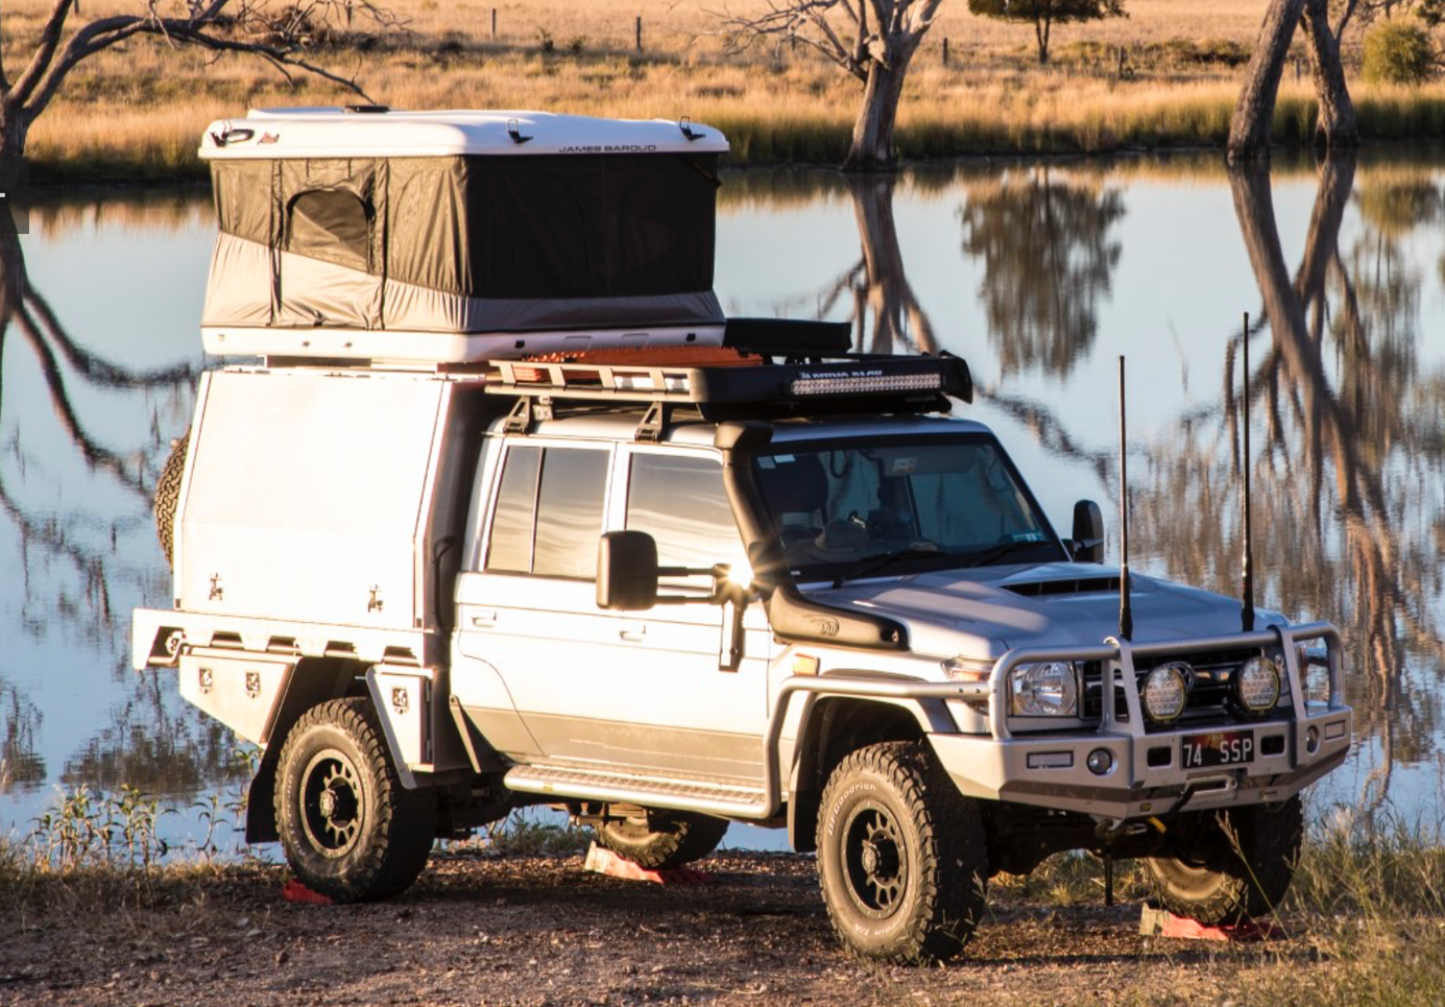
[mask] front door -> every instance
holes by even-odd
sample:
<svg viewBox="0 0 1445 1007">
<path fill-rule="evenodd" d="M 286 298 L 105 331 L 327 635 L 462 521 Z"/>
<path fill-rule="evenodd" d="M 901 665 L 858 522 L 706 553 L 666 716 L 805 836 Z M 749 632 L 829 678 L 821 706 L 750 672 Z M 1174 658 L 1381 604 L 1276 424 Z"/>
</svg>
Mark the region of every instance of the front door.
<svg viewBox="0 0 1445 1007">
<path fill-rule="evenodd" d="M 545 760 L 719 779 L 755 779 L 761 775 L 761 738 L 766 717 L 767 630 L 760 605 L 750 612 L 746 659 L 736 673 L 718 670 L 723 610 L 705 602 L 623 614 L 598 608 L 595 597 L 597 541 L 604 528 L 629 527 L 655 535 L 662 565 L 707 567 L 718 561 L 741 561 L 742 547 L 722 485 L 720 461 L 711 453 L 629 445 L 614 455 L 610 445 L 548 442 L 516 438 L 506 446 L 499 486 L 476 571 L 461 577 L 459 649 L 475 667 L 492 667 L 528 736 Z M 664 585 L 664 592 L 706 597 L 707 578 L 689 578 Z M 516 749 L 509 753 L 529 761 L 536 756 Z"/>
</svg>

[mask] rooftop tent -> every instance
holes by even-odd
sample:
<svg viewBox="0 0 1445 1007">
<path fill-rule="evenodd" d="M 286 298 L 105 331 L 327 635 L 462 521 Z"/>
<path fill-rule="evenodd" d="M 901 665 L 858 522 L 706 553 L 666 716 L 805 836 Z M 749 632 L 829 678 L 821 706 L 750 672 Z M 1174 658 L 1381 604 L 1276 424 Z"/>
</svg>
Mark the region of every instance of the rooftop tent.
<svg viewBox="0 0 1445 1007">
<path fill-rule="evenodd" d="M 219 230 L 202 321 L 211 352 L 460 360 L 571 348 L 720 341 L 723 318 L 712 288 L 718 155 L 727 144 L 715 131 L 668 122 L 623 122 L 517 113 L 359 113 L 318 110 L 253 114 L 243 122 L 213 124 L 200 151 L 211 163 Z"/>
</svg>

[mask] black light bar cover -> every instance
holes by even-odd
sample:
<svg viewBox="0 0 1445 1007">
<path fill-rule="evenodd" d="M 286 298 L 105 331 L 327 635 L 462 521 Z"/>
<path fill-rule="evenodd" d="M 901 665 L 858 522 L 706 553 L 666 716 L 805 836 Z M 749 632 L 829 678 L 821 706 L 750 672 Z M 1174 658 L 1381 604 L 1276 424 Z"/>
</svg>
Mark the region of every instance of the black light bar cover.
<svg viewBox="0 0 1445 1007">
<path fill-rule="evenodd" d="M 835 356 L 848 353 L 851 348 L 851 325 L 846 322 L 836 322 L 766 318 L 727 318 L 723 346 L 768 356 Z"/>
</svg>

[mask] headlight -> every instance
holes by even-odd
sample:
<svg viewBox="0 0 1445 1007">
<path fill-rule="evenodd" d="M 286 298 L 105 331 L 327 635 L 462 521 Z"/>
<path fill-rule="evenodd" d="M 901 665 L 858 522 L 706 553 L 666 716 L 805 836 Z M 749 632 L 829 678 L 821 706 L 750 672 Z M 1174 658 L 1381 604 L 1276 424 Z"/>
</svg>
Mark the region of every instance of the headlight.
<svg viewBox="0 0 1445 1007">
<path fill-rule="evenodd" d="M 1173 662 L 1154 668 L 1146 678 L 1141 697 L 1145 714 L 1155 723 L 1168 724 L 1178 719 L 1186 707 L 1190 680 L 1194 674 L 1192 668 L 1184 662 Z"/>
<path fill-rule="evenodd" d="M 1022 716 L 1070 716 L 1076 713 L 1078 695 L 1077 676 L 1073 664 L 1068 662 L 1045 662 L 1018 666 L 1010 673 L 1011 713 Z"/>
<path fill-rule="evenodd" d="M 1278 666 L 1273 660 L 1262 656 L 1255 656 L 1248 659 L 1235 675 L 1235 695 L 1245 710 L 1258 715 L 1273 709 L 1280 697 L 1280 686 L 1281 678 Z"/>
</svg>

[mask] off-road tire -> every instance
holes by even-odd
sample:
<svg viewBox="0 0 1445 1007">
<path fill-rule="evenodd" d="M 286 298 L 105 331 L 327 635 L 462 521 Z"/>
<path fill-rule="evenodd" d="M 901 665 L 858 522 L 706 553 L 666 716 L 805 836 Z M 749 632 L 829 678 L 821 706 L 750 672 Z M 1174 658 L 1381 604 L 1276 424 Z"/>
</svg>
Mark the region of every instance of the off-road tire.
<svg viewBox="0 0 1445 1007">
<path fill-rule="evenodd" d="M 188 430 L 173 445 L 172 449 L 162 469 L 155 488 L 154 501 L 154 513 L 158 539 L 168 564 L 173 564 L 174 527 L 188 447 L 190 431 Z"/>
<path fill-rule="evenodd" d="M 598 843 L 620 857 L 647 869 L 658 870 L 677 867 L 702 859 L 714 851 L 726 833 L 729 823 L 722 819 L 690 812 L 648 809 L 645 818 L 631 818 L 621 821 L 608 821 L 596 827 Z"/>
<path fill-rule="evenodd" d="M 925 963 L 948 959 L 961 952 L 983 915 L 988 871 L 986 837 L 976 802 L 962 796 L 924 743 L 890 742 L 865 747 L 846 756 L 832 772 L 822 796 L 817 829 L 817 864 L 823 897 L 834 928 L 843 943 L 860 957 L 895 963 Z"/>
<path fill-rule="evenodd" d="M 1166 854 L 1145 861 L 1158 901 L 1166 910 L 1211 926 L 1231 925 L 1272 912 L 1285 896 L 1298 863 L 1303 837 L 1303 812 L 1298 794 L 1281 803 L 1241 808 L 1193 816 L 1193 820 L 1176 823 L 1166 835 Z"/>
<path fill-rule="evenodd" d="M 322 703 L 306 711 L 289 731 L 279 758 L 274 800 L 277 828 L 293 873 L 306 886 L 339 902 L 373 901 L 394 896 L 410 886 L 426 865 L 436 832 L 435 794 L 430 789 L 404 790 L 392 765 L 382 733 L 369 701 L 361 698 L 343 698 Z"/>
</svg>

